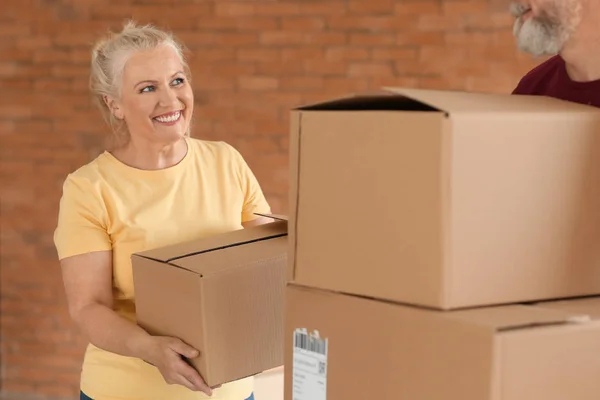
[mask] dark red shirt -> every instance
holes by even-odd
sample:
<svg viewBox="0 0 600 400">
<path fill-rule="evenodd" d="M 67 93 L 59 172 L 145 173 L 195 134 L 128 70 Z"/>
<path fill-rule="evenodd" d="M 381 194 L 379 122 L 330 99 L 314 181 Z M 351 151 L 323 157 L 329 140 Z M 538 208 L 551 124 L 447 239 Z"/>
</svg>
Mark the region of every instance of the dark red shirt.
<svg viewBox="0 0 600 400">
<path fill-rule="evenodd" d="M 576 82 L 571 80 L 567 73 L 564 60 L 559 56 L 554 56 L 536 67 L 523 77 L 513 92 L 513 94 L 536 95 L 542 95 L 583 104 L 592 105 L 596 107 L 600 107 L 600 80 L 585 82 Z"/>
</svg>

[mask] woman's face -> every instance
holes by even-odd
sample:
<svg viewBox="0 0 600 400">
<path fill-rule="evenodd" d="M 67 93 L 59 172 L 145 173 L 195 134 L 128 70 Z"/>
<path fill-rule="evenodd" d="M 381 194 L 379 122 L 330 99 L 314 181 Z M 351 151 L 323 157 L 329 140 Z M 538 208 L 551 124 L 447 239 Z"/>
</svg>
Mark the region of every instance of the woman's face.
<svg viewBox="0 0 600 400">
<path fill-rule="evenodd" d="M 194 102 L 192 89 L 187 80 L 182 63 L 174 49 L 168 45 L 164 45 L 152 50 L 135 52 L 126 63 L 122 75 L 121 98 L 112 104 L 113 111 L 116 117 L 124 120 L 132 139 L 143 139 L 151 142 L 170 143 L 180 139 L 188 132 L 193 111 Z"/>
</svg>

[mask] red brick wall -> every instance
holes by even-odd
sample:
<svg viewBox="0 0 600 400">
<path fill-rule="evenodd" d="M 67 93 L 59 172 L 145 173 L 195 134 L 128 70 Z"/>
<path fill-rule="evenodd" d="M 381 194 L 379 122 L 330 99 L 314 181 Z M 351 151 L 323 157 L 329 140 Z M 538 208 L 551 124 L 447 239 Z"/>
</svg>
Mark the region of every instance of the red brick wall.
<svg viewBox="0 0 600 400">
<path fill-rule="evenodd" d="M 65 175 L 97 154 L 108 131 L 88 100 L 87 85 L 90 42 L 104 29 L 118 26 L 127 16 L 173 29 L 193 52 L 192 64 L 197 104 L 197 122 L 193 136 L 226 140 L 239 148 L 259 178 L 276 212 L 286 212 L 288 109 L 294 105 L 388 85 L 501 92 L 509 92 L 533 62 L 515 51 L 505 0 L 293 0 L 219 1 L 167 0 L 4 0 L 0 28 L 0 76 L 3 80 L 0 113 L 2 213 L 1 224 L 1 342 L 3 391 L 63 398 L 76 394 L 83 342 L 68 319 L 52 237 L 61 185 Z"/>
</svg>

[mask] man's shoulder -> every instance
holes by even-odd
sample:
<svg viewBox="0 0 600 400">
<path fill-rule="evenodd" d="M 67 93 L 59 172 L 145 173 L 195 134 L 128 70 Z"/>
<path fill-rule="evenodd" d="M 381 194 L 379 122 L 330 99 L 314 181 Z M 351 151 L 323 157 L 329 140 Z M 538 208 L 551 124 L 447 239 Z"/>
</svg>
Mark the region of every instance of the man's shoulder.
<svg viewBox="0 0 600 400">
<path fill-rule="evenodd" d="M 564 67 L 564 62 L 560 56 L 556 55 L 541 63 L 529 71 L 526 75 L 522 77 L 517 86 L 514 90 L 512 94 L 539 94 L 540 86 L 544 86 L 544 83 L 548 81 L 551 76 L 555 74 L 559 69 Z"/>
</svg>

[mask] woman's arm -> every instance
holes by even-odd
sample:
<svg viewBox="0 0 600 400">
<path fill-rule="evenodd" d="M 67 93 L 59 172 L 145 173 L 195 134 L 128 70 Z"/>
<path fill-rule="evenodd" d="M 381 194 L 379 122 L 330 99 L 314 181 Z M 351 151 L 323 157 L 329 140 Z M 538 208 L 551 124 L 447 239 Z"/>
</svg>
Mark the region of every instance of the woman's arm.
<svg viewBox="0 0 600 400">
<path fill-rule="evenodd" d="M 198 351 L 177 338 L 152 336 L 140 327 L 117 314 L 113 309 L 112 284 L 112 251 L 98 251 L 70 257 L 61 260 L 63 279 L 71 317 L 93 345 L 107 351 L 125 356 L 139 358 L 157 367 L 168 384 L 181 384 L 192 390 L 200 390 L 211 396 L 211 390 L 204 382 L 196 370 L 182 360 L 181 355 L 190 358 L 198 357 Z"/>
<path fill-rule="evenodd" d="M 105 350 L 124 356 L 142 358 L 146 355 L 144 349 L 151 336 L 141 328 L 124 319 L 113 311 L 112 288 L 112 257 L 110 251 L 99 251 L 66 258 L 61 261 L 63 280 L 67 297 L 69 310 L 72 319 L 94 345 Z"/>
</svg>

